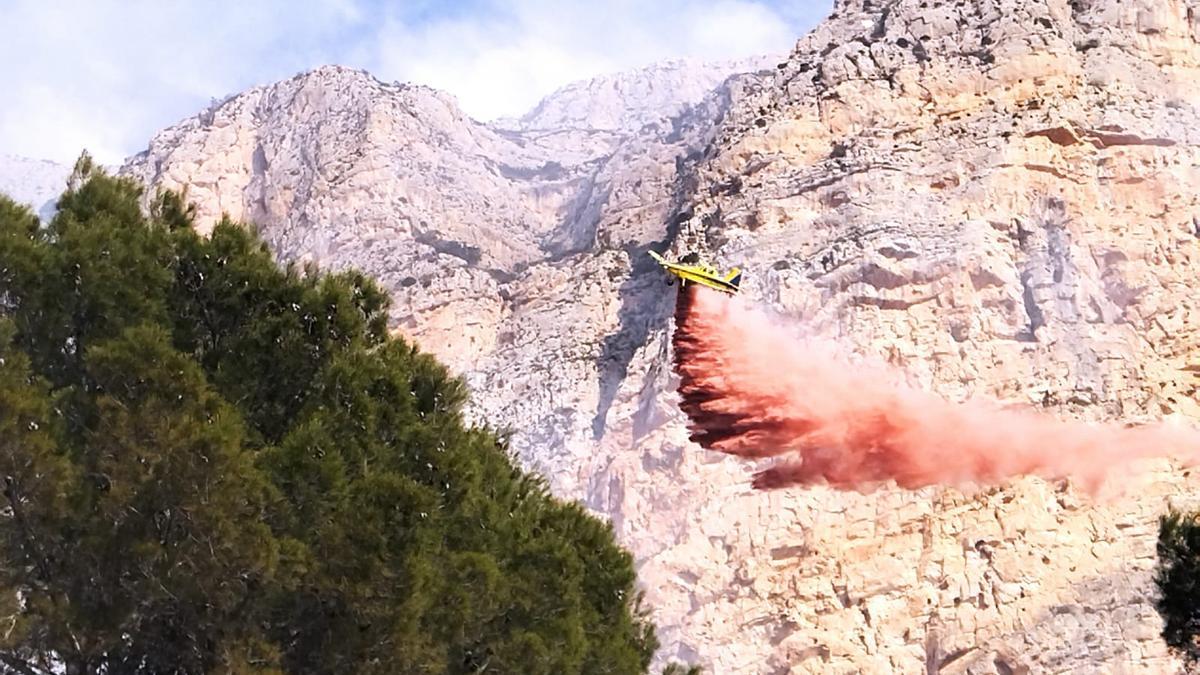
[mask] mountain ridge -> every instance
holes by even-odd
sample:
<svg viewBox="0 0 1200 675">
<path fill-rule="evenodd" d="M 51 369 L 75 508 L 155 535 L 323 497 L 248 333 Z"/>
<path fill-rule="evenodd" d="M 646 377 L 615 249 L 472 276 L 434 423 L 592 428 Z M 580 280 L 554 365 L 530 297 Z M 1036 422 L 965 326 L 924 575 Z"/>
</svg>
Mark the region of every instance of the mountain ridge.
<svg viewBox="0 0 1200 675">
<path fill-rule="evenodd" d="M 520 117 L 489 122 L 491 126 L 522 131 L 557 130 L 568 128 L 633 131 L 646 124 L 676 116 L 689 106 L 697 104 L 729 76 L 772 67 L 782 59 L 784 55 L 765 55 L 728 61 L 705 61 L 697 59 L 672 59 L 567 84 L 541 99 L 537 105 Z"/>
</svg>

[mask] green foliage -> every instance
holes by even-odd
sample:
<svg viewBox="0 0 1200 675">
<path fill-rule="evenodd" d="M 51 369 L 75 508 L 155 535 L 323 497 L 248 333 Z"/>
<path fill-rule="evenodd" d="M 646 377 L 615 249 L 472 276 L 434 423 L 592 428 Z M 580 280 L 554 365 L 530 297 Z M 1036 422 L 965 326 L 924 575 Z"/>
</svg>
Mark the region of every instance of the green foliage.
<svg viewBox="0 0 1200 675">
<path fill-rule="evenodd" d="M 1170 648 L 1179 653 L 1191 664 L 1200 664 L 1200 513 L 1182 513 L 1172 510 L 1160 518 L 1155 580 L 1159 590 L 1156 606 L 1164 621 L 1162 636 Z"/>
<path fill-rule="evenodd" d="M 295 672 L 316 673 L 643 673 L 657 644 L 637 593 L 631 557 L 615 545 L 610 526 L 549 495 L 542 481 L 517 469 L 505 444 L 493 432 L 464 423 L 467 389 L 431 357 L 386 333 L 387 296 L 362 274 L 280 268 L 249 229 L 225 220 L 205 239 L 191 229 L 192 211 L 178 194 L 158 193 L 142 214 L 140 187 L 97 170 L 83 157 L 51 223 L 42 227 L 28 210 L 0 197 L 0 469 L 6 515 L 0 522 L 0 661 L 19 672 L 113 673 Z"/>
</svg>

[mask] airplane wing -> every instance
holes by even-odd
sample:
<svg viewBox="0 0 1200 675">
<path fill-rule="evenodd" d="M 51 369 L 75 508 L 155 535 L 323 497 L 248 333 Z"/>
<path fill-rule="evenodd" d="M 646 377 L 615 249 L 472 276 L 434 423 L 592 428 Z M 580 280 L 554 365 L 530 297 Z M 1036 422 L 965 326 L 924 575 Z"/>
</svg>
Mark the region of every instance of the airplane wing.
<svg viewBox="0 0 1200 675">
<path fill-rule="evenodd" d="M 725 278 L 724 276 L 724 281 L 736 288 L 740 286 L 740 280 L 743 272 L 738 268 L 733 268 Z"/>
</svg>

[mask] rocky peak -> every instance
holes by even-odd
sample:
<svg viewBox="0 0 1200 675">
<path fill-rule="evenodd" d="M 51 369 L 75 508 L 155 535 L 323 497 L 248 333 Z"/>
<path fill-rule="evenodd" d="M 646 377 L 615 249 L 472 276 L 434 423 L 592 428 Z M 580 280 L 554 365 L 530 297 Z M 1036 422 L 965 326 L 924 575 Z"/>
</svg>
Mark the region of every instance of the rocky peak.
<svg viewBox="0 0 1200 675">
<path fill-rule="evenodd" d="M 647 67 L 599 77 L 565 86 L 545 98 L 532 110 L 517 120 L 500 120 L 497 126 L 528 131 L 540 130 L 587 129 L 634 132 L 645 124 L 663 121 L 679 114 L 687 107 L 696 104 L 731 75 L 773 67 L 782 57 L 763 56 L 724 62 L 707 62 L 691 59 L 678 59 L 661 62 Z"/>
<path fill-rule="evenodd" d="M 788 83 L 785 100 L 799 101 L 817 89 L 832 97 L 841 83 L 860 80 L 888 85 L 876 92 L 877 98 L 929 101 L 951 96 L 972 97 L 971 80 L 983 78 L 1004 85 L 987 91 L 994 105 L 1021 103 L 1035 96 L 1045 97 L 1054 90 L 1067 103 L 1068 85 L 1077 82 L 1088 86 L 1156 93 L 1164 85 L 1183 87 L 1191 82 L 1199 20 L 1189 3 L 1175 2 L 1100 0 L 1012 0 L 960 3 L 919 0 L 848 0 L 837 4 L 831 18 L 802 40 L 780 77 Z"/>
<path fill-rule="evenodd" d="M 200 205 L 200 227 L 208 227 L 223 213 L 264 223 L 281 255 L 294 255 L 301 244 L 292 235 L 307 238 L 317 234 L 308 228 L 292 229 L 296 222 L 329 222 L 325 214 L 306 216 L 295 210 L 299 200 L 314 209 L 307 196 L 332 190 L 359 191 L 386 175 L 401 179 L 379 198 L 373 227 L 400 228 L 442 255 L 506 273 L 539 257 L 539 241 L 555 226 L 553 198 L 543 195 L 548 212 L 527 218 L 519 207 L 529 200 L 513 182 L 512 175 L 537 174 L 547 159 L 469 119 L 451 97 L 428 87 L 383 83 L 361 71 L 328 65 L 227 100 L 157 135 L 147 150 L 129 161 L 128 170 L 157 185 L 188 185 Z M 476 189 L 456 191 L 450 185 L 474 183 Z M 337 227 L 321 236 L 350 236 Z M 357 214 L 355 222 L 363 226 L 365 214 Z"/>
<path fill-rule="evenodd" d="M 675 150 L 664 149 L 689 143 L 678 123 L 664 119 L 635 131 L 569 128 L 527 130 L 499 129 L 476 122 L 460 111 L 452 97 L 427 87 L 383 83 L 361 71 L 329 65 L 231 98 L 156 135 L 146 151 L 130 159 L 123 171 L 156 186 L 186 189 L 198 206 L 198 228 L 207 230 L 224 214 L 258 223 L 272 248 L 284 259 L 312 260 L 326 266 L 357 265 L 377 276 L 396 296 L 395 322 L 452 364 L 470 363 L 486 354 L 450 338 L 454 317 L 476 311 L 489 325 L 505 311 L 532 266 L 556 263 L 596 248 L 639 245 L 661 236 L 664 213 L 671 205 Z M 669 82 L 653 87 L 667 101 L 678 102 Z M 480 345 L 494 345 L 494 335 L 478 336 Z"/>
</svg>

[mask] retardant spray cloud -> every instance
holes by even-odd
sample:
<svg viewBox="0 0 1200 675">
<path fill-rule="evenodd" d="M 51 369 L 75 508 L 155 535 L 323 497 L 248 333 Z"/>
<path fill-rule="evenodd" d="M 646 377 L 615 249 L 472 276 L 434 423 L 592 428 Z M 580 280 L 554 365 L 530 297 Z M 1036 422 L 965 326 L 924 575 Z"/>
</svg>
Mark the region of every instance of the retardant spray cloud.
<svg viewBox="0 0 1200 675">
<path fill-rule="evenodd" d="M 1193 464 L 1200 450 L 1200 434 L 1190 430 L 1162 426 L 1135 428 L 1064 421 L 1032 410 L 1016 410 L 980 400 L 957 404 L 907 386 L 897 371 L 852 364 L 838 357 L 832 347 L 798 339 L 780 324 L 736 299 L 690 284 L 679 291 L 673 340 L 676 373 L 680 376 L 681 407 L 690 419 L 691 439 L 707 449 L 753 459 L 776 458 L 773 466 L 757 473 L 752 484 L 759 489 L 825 483 L 837 488 L 866 491 L 890 479 L 909 490 L 932 485 L 965 486 L 991 484 L 1021 475 L 1071 479 L 1080 487 L 1097 495 L 1108 476 L 1142 458 L 1171 456 Z"/>
</svg>

